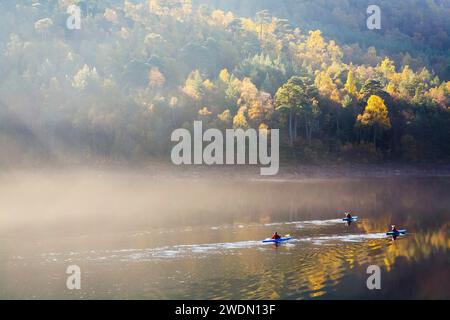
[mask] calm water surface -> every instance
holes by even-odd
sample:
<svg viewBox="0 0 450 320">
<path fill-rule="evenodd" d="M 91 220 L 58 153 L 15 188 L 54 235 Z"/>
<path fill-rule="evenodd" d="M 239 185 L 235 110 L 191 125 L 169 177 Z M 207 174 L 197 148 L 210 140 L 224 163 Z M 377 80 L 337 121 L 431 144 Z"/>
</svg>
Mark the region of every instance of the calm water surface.
<svg viewBox="0 0 450 320">
<path fill-rule="evenodd" d="M 35 209 L 19 205 L 19 209 L 46 212 L 43 221 L 37 223 L 36 216 L 16 220 L 20 212 L 5 218 L 6 224 L 0 244 L 0 298 L 41 298 L 184 299 L 261 299 L 426 298 L 450 299 L 449 249 L 450 209 L 450 178 L 373 178 L 369 180 L 350 179 L 261 182 L 239 182 L 208 180 L 167 182 L 126 179 L 127 192 L 121 191 L 111 181 L 100 178 L 75 182 L 73 186 L 58 188 L 58 181 L 47 180 L 48 190 L 36 190 L 30 185 L 16 184 L 1 195 L 0 200 L 7 203 L 18 199 L 37 192 L 36 198 L 54 197 L 53 203 L 34 200 Z M 66 290 L 66 267 L 72 264 L 79 265 L 82 271 L 82 290 Z M 368 291 L 366 267 L 373 264 L 381 267 L 381 290 Z M 277 246 L 260 242 L 274 231 L 294 236 L 293 241 Z M 408 234 L 395 240 L 384 234 L 392 223 L 408 230 Z M 361 219 L 349 225 L 342 221 L 342 211 L 349 209 Z M 74 214 L 63 215 L 66 210 Z"/>
</svg>

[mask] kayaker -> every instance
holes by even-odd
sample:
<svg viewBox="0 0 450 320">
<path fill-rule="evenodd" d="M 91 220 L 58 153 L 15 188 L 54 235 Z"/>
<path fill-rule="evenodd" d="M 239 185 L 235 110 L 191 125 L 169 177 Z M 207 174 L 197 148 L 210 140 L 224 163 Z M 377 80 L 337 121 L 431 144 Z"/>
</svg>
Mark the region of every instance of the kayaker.
<svg viewBox="0 0 450 320">
<path fill-rule="evenodd" d="M 352 217 L 350 213 L 351 212 L 346 212 L 345 214 L 347 219 L 352 219 Z"/>
<path fill-rule="evenodd" d="M 271 239 L 277 239 L 281 238 L 280 234 L 279 236 L 277 232 L 276 232 L 272 235 Z"/>
<path fill-rule="evenodd" d="M 391 227 L 391 231 L 394 233 L 399 233 L 399 232 L 396 227 L 397 226 L 393 225 Z"/>
</svg>

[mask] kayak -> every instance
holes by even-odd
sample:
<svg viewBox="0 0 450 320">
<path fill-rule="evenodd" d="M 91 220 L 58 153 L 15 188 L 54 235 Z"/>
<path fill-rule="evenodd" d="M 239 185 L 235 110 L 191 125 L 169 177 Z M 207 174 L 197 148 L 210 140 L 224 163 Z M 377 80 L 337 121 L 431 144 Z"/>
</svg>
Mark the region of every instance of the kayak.
<svg viewBox="0 0 450 320">
<path fill-rule="evenodd" d="M 267 243 L 278 243 L 287 241 L 293 239 L 291 236 L 285 236 L 287 237 L 283 237 L 276 239 L 274 239 L 268 238 L 262 241 L 262 242 Z"/>
<path fill-rule="evenodd" d="M 345 217 L 347 218 L 342 218 L 343 221 L 354 221 L 358 220 L 358 216 L 354 216 L 350 218 Z"/>
<path fill-rule="evenodd" d="M 403 230 L 398 230 L 398 232 L 394 232 L 390 231 L 386 233 L 386 235 L 390 235 L 392 236 L 396 235 L 394 236 L 402 235 L 406 234 L 406 229 L 401 229 Z"/>
</svg>

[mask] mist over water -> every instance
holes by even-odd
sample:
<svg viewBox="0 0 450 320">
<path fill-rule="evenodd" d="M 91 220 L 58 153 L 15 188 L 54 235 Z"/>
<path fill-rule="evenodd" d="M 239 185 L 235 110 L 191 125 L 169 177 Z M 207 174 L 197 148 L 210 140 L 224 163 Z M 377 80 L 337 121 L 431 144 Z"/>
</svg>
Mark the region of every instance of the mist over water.
<svg viewBox="0 0 450 320">
<path fill-rule="evenodd" d="M 106 1 L 0 1 L 0 299 L 382 299 L 450 299 L 449 250 L 450 209 L 450 18 L 450 0 L 428 1 L 373 1 L 247 0 L 112 0 Z M 366 285 L 368 265 L 381 267 L 381 290 L 369 290 Z M 81 290 L 70 290 L 67 285 L 69 266 L 78 266 L 81 271 Z M 293 238 L 279 245 L 262 242 L 276 232 Z M 394 239 L 386 234 L 393 223 L 408 233 Z M 349 209 L 359 220 L 350 224 L 341 220 Z"/>
<path fill-rule="evenodd" d="M 445 284 L 449 284 L 448 269 L 450 178 L 313 179 L 296 181 L 252 181 L 236 179 L 219 179 L 205 175 L 201 178 L 179 178 L 141 174 L 129 171 L 118 172 L 86 170 L 37 173 L 4 173 L 0 178 L 0 298 L 126 298 L 262 299 L 275 298 L 297 299 L 320 298 L 450 298 Z M 377 263 L 382 269 L 382 290 L 369 291 L 366 286 L 366 267 Z M 80 265 L 82 273 L 82 289 L 70 291 L 66 287 L 66 267 L 72 264 Z M 275 231 L 293 236 L 294 240 L 279 246 L 261 243 Z M 384 234 L 392 223 L 408 230 L 408 234 L 394 241 Z M 360 219 L 349 226 L 341 220 L 344 210 L 351 210 Z"/>
</svg>

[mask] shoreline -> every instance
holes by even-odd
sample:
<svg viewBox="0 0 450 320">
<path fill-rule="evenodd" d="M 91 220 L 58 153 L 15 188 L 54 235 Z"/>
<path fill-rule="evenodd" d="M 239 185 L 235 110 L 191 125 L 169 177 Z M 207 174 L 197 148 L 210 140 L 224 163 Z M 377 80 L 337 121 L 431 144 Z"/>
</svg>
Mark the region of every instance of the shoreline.
<svg viewBox="0 0 450 320">
<path fill-rule="evenodd" d="M 279 171 L 276 175 L 260 175 L 261 166 L 257 165 L 174 165 L 170 163 L 158 161 L 148 164 L 123 164 L 117 163 L 113 164 L 75 165 L 35 166 L 25 166 L 11 167 L 0 169 L 0 177 L 17 174 L 26 175 L 46 174 L 51 175 L 65 174 L 74 175 L 91 173 L 100 176 L 106 175 L 129 176 L 140 178 L 173 179 L 189 179 L 196 180 L 208 179 L 258 181 L 278 182 L 285 181 L 295 181 L 325 179 L 339 179 L 346 178 L 350 179 L 373 178 L 379 178 L 434 177 L 450 177 L 450 164 L 407 164 L 395 163 L 373 164 L 345 164 L 321 165 L 286 163 L 280 166 Z"/>
</svg>

